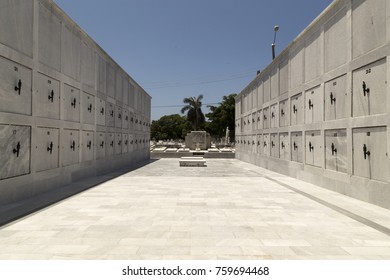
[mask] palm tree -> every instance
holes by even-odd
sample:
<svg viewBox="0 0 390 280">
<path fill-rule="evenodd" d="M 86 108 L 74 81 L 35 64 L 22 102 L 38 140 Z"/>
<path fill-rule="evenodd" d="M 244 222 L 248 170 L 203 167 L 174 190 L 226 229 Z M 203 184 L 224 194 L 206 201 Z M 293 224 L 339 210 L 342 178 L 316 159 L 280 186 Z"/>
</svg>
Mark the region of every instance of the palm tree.
<svg viewBox="0 0 390 280">
<path fill-rule="evenodd" d="M 201 93 L 197 98 L 195 97 L 183 98 L 183 103 L 187 104 L 181 109 L 181 113 L 184 114 L 187 110 L 187 120 L 192 123 L 192 127 L 195 131 L 199 130 L 201 124 L 205 122 L 205 117 L 201 109 L 203 96 Z"/>
</svg>

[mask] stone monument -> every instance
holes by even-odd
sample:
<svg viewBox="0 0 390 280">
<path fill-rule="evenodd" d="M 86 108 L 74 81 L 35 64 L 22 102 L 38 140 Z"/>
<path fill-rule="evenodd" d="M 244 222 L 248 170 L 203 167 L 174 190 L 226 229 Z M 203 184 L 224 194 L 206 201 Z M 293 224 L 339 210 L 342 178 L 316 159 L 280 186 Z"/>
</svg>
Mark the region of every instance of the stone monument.
<svg viewBox="0 0 390 280">
<path fill-rule="evenodd" d="M 206 150 L 211 147 L 211 139 L 210 134 L 205 131 L 192 131 L 186 135 L 185 140 L 186 147 L 190 149 L 191 150 Z"/>
</svg>

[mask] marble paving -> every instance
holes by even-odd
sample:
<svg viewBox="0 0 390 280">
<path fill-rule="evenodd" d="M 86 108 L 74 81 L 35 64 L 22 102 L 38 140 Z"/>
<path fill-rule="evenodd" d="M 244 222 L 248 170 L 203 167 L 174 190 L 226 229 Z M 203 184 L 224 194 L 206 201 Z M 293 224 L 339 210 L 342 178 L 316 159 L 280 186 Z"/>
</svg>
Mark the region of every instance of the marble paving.
<svg viewBox="0 0 390 280">
<path fill-rule="evenodd" d="M 336 259 L 372 259 L 377 260 L 390 259 L 390 211 L 340 194 L 233 159 L 207 159 L 207 167 L 179 167 L 178 159 L 160 159 L 133 171 L 122 175 L 0 228 L 0 259 L 203 259 Z"/>
</svg>

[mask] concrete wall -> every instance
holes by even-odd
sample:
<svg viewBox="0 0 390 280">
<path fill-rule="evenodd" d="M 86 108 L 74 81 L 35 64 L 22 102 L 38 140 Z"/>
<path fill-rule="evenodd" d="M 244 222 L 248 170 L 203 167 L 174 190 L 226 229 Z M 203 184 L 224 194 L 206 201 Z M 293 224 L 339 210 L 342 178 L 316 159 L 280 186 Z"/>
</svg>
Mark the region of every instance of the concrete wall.
<svg viewBox="0 0 390 280">
<path fill-rule="evenodd" d="M 50 0 L 0 0 L 0 174 L 0 205 L 16 202 L 29 197 L 67 184 L 79 179 L 110 171 L 149 158 L 150 118 L 150 110 L 151 98 L 127 73 L 66 15 Z"/>
<path fill-rule="evenodd" d="M 389 161 L 390 133 L 388 128 L 390 120 L 390 99 L 387 95 L 390 91 L 390 11 L 390 2 L 385 0 L 336 0 L 318 17 L 269 65 L 236 97 L 236 158 L 334 190 L 352 197 L 385 207 L 390 209 L 390 166 Z"/>
</svg>

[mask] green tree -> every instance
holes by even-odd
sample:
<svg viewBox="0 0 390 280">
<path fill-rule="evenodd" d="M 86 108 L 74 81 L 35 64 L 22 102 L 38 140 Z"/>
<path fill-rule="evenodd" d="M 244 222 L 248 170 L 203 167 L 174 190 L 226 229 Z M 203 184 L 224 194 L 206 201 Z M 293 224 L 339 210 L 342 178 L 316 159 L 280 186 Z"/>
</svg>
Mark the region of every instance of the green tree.
<svg viewBox="0 0 390 280">
<path fill-rule="evenodd" d="M 226 128 L 229 127 L 231 141 L 233 140 L 235 133 L 235 98 L 238 94 L 231 94 L 227 96 L 223 96 L 223 101 L 217 106 L 207 106 L 210 108 L 210 112 L 206 115 L 209 121 L 207 124 L 206 129 L 211 135 L 219 137 L 224 137 L 226 132 Z"/>
<path fill-rule="evenodd" d="M 202 105 L 202 103 L 203 95 L 199 95 L 198 97 L 194 97 L 184 98 L 183 103 L 187 104 L 180 110 L 183 115 L 186 111 L 187 113 L 187 119 L 192 125 L 192 129 L 196 131 L 200 129 L 202 125 L 205 121 L 205 117 L 201 109 Z"/>
<path fill-rule="evenodd" d="M 185 135 L 191 130 L 191 125 L 184 116 L 180 116 L 179 114 L 175 114 L 171 115 L 166 115 L 155 121 L 152 121 L 151 128 L 151 139 L 158 141 L 158 140 L 177 139 L 184 139 Z"/>
</svg>

